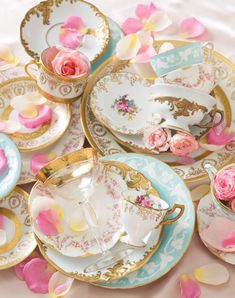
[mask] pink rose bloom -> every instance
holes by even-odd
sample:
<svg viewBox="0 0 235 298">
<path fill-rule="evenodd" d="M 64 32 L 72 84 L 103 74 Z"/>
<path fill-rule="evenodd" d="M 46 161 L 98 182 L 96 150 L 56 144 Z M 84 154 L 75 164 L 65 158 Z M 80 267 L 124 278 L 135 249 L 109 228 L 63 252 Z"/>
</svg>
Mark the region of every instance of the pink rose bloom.
<svg viewBox="0 0 235 298">
<path fill-rule="evenodd" d="M 218 199 L 223 200 L 230 201 L 235 199 L 235 168 L 226 168 L 228 169 L 224 169 L 218 172 L 214 178 L 214 189 L 215 195 Z"/>
<path fill-rule="evenodd" d="M 142 204 L 143 206 L 148 208 L 152 206 L 151 205 L 150 200 L 146 199 L 145 198 L 142 202 Z"/>
<path fill-rule="evenodd" d="M 199 145 L 197 141 L 192 135 L 185 133 L 178 132 L 178 133 L 173 136 L 170 141 L 170 149 L 173 154 L 177 156 L 186 156 L 195 151 L 199 148 Z"/>
<path fill-rule="evenodd" d="M 78 51 L 74 51 L 66 49 L 61 49 L 57 54 L 51 62 L 52 67 L 54 72 L 62 76 L 72 78 L 76 78 L 80 77 L 89 73 L 90 69 L 90 63 L 88 59 L 82 53 Z"/>
<path fill-rule="evenodd" d="M 128 107 L 128 103 L 124 101 L 119 101 L 117 104 L 117 108 L 123 111 L 127 111 Z"/>
<path fill-rule="evenodd" d="M 157 151 L 158 152 L 163 152 L 168 150 L 169 148 L 169 142 L 171 138 L 171 133 L 169 129 L 160 127 L 161 126 L 159 126 L 145 130 L 144 134 L 143 141 L 147 148 L 151 150 L 153 149 Z"/>
</svg>

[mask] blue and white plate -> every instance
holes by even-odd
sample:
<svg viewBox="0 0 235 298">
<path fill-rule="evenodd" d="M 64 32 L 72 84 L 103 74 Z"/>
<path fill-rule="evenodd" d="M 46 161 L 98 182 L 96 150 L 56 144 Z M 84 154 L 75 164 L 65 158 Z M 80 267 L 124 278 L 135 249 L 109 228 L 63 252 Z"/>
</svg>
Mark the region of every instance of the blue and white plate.
<svg viewBox="0 0 235 298">
<path fill-rule="evenodd" d="M 20 176 L 21 170 L 21 157 L 17 147 L 16 146 L 11 140 L 10 138 L 3 134 L 0 134 L 0 147 L 4 152 L 6 156 L 8 162 L 7 169 L 3 171 L 5 172 L 0 173 L 0 198 L 4 197 L 10 193 L 14 188 L 15 187 Z"/>
<path fill-rule="evenodd" d="M 99 283 L 95 284 L 103 287 L 125 289 L 145 285 L 158 279 L 164 275 L 178 263 L 186 251 L 190 243 L 194 231 L 195 221 L 195 213 L 190 192 L 183 181 L 169 166 L 154 158 L 136 154 L 115 154 L 102 158 L 105 160 L 113 160 L 125 163 L 143 174 L 151 181 L 153 185 L 158 191 L 162 199 L 166 201 L 171 207 L 174 203 L 185 204 L 185 211 L 182 217 L 177 221 L 168 226 L 165 226 L 162 241 L 159 248 L 152 257 L 150 261 L 137 271 L 128 275 L 123 278 L 106 283 Z"/>
</svg>

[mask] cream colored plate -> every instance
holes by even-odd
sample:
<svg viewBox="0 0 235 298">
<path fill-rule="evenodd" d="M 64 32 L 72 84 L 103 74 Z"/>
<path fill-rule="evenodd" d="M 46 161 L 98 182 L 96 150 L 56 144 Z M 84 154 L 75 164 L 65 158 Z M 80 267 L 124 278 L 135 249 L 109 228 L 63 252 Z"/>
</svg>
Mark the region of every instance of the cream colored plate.
<svg viewBox="0 0 235 298">
<path fill-rule="evenodd" d="M 46 103 L 52 106 L 53 112 L 52 119 L 50 124 L 44 124 L 38 128 L 32 129 L 21 128 L 20 131 L 10 135 L 10 136 L 20 151 L 25 152 L 29 152 L 42 149 L 47 147 L 54 143 L 63 135 L 67 128 L 70 122 L 71 116 L 71 109 L 69 105 L 52 103 L 52 102 Z M 18 122 L 17 115 L 10 105 L 9 105 L 12 98 L 19 95 L 23 95 L 29 92 L 35 92 L 37 88 L 35 81 L 28 78 L 22 78 L 17 78 L 6 81 L 0 85 L 0 96 L 1 100 L 0 111 L 0 120 L 6 120 L 11 119 Z"/>
<path fill-rule="evenodd" d="M 119 71 L 134 72 L 132 66 L 126 61 L 121 62 L 112 57 L 103 63 L 90 80 L 84 92 L 82 104 L 82 120 L 85 133 L 91 145 L 99 150 L 101 154 L 105 155 L 122 152 L 126 152 L 126 150 L 120 145 L 118 143 L 108 131 L 93 115 L 90 108 L 90 93 L 98 80 L 109 73 L 114 73 Z M 204 179 L 207 176 L 202 166 L 206 163 L 210 163 L 217 168 L 220 168 L 230 161 L 231 161 L 234 155 L 235 147 L 235 143 L 233 142 L 217 152 L 208 152 L 202 149 L 199 150 L 196 158 L 196 162 L 192 165 L 176 165 L 172 159 L 170 154 L 162 154 L 157 156 L 157 158 L 164 158 L 164 161 L 173 166 L 174 170 L 187 182 L 192 182 Z M 221 80 L 220 81 L 216 90 L 216 96 L 221 99 L 218 103 L 218 108 L 223 108 L 226 112 L 226 117 L 233 130 L 235 130 L 235 90 L 234 77 L 233 73 L 235 69 L 235 65 L 229 60 L 215 51 L 214 58 L 215 66 Z M 188 42 L 181 41 L 169 41 L 176 46 L 180 46 Z M 156 41 L 155 47 L 157 48 L 165 41 Z"/>
<path fill-rule="evenodd" d="M 16 187 L 9 195 L 1 199 L 0 200 L 0 213 L 4 218 L 4 231 L 6 232 L 7 242 L 0 247 L 0 270 L 9 268 L 21 262 L 32 253 L 36 246 L 36 242 L 34 236 L 33 230 L 31 224 L 30 215 L 28 209 L 28 194 L 20 188 Z"/>
</svg>

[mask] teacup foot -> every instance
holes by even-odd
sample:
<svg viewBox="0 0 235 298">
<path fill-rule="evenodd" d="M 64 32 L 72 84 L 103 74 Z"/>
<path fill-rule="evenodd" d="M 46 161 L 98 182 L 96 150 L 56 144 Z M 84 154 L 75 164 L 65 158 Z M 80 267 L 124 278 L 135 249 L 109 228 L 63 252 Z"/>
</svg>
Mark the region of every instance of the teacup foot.
<svg viewBox="0 0 235 298">
<path fill-rule="evenodd" d="M 125 235 L 127 236 L 122 236 L 120 239 L 120 241 L 129 245 L 137 247 L 145 247 L 146 245 L 146 243 L 140 239 L 132 239 L 128 236 L 130 235 Z"/>
</svg>

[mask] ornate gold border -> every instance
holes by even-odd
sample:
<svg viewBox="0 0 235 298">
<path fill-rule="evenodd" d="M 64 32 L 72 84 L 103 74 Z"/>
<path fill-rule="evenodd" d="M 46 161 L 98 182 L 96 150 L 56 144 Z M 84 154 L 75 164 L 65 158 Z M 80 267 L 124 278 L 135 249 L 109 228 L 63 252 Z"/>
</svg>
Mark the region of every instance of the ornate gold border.
<svg viewBox="0 0 235 298">
<path fill-rule="evenodd" d="M 40 17 L 40 12 L 41 14 L 43 19 L 43 23 L 47 25 L 49 25 L 50 21 L 50 13 L 51 15 L 53 4 L 57 7 L 64 1 L 66 2 L 70 2 L 72 4 L 77 2 L 81 2 L 89 6 L 96 14 L 96 16 L 100 17 L 104 23 L 105 27 L 104 28 L 106 32 L 105 34 L 104 45 L 100 52 L 96 54 L 94 58 L 91 62 L 91 63 L 95 63 L 106 51 L 107 50 L 110 38 L 110 32 L 107 18 L 105 16 L 96 6 L 86 1 L 82 0 L 45 0 L 47 1 L 43 1 L 36 5 L 31 8 L 25 15 L 20 25 L 20 39 L 21 43 L 28 55 L 35 59 L 35 60 L 39 60 L 39 56 L 34 52 L 31 50 L 29 45 L 25 40 L 23 36 L 23 29 L 27 23 L 30 19 L 32 15 L 37 15 L 35 16 Z"/>
</svg>

